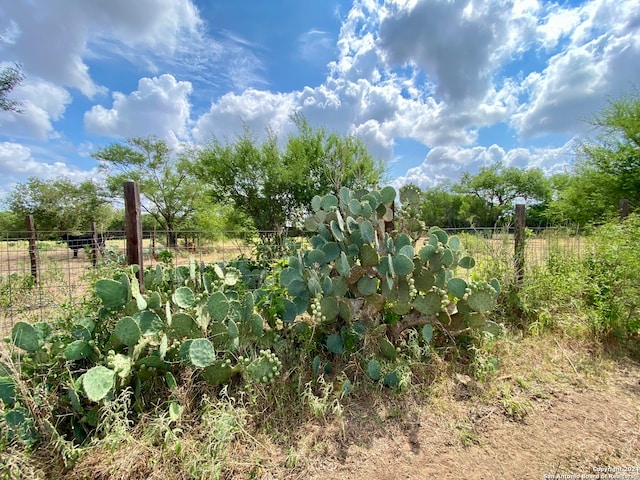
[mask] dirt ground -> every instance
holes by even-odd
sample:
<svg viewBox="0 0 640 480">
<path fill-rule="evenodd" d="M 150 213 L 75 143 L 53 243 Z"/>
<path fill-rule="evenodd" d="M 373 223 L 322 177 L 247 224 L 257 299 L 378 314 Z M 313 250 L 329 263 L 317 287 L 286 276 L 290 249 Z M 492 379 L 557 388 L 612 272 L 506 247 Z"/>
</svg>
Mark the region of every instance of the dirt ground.
<svg viewBox="0 0 640 480">
<path fill-rule="evenodd" d="M 266 469 L 262 478 L 358 479 L 369 480 L 426 479 L 458 479 L 481 480 L 499 479 L 608 478 L 640 479 L 640 365 L 630 361 L 615 362 L 603 377 L 591 378 L 573 367 L 570 377 L 559 376 L 554 382 L 536 384 L 519 380 L 526 388 L 518 390 L 513 378 L 504 379 L 501 401 L 480 400 L 474 381 L 463 376 L 452 383 L 450 391 L 438 394 L 436 400 L 425 398 L 424 404 L 412 406 L 409 413 L 400 413 L 393 408 L 378 406 L 347 418 L 342 429 L 334 427 L 333 439 L 328 441 L 326 427 L 319 425 L 308 428 L 297 448 L 301 463 L 294 469 Z"/>
</svg>

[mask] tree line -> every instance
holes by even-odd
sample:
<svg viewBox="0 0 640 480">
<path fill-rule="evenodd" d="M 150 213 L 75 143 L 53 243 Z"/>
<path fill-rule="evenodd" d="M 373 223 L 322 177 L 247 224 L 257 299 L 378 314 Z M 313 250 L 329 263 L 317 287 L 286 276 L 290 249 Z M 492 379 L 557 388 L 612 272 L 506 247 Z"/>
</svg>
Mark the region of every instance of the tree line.
<svg viewBox="0 0 640 480">
<path fill-rule="evenodd" d="M 143 229 L 159 228 L 171 232 L 170 242 L 176 242 L 176 232 L 181 230 L 281 232 L 302 215 L 314 196 L 338 191 L 343 185 L 352 189 L 377 187 L 387 180 L 384 163 L 372 157 L 361 139 L 313 127 L 302 116 L 293 116 L 296 131 L 282 140 L 268 130 L 263 140 L 247 129 L 232 140 L 213 139 L 205 145 L 173 151 L 165 141 L 154 136 L 133 138 L 98 148 L 91 156 L 98 161 L 103 181 L 99 183 L 91 180 L 76 183 L 67 178 L 45 181 L 34 177 L 14 187 L 5 201 L 6 209 L 0 212 L 0 231 L 24 230 L 24 216 L 32 214 L 39 230 L 57 232 L 86 231 L 93 220 L 101 230 L 123 230 L 124 215 L 114 202 L 122 197 L 123 181 L 138 181 L 145 211 Z M 410 185 L 402 188 L 420 190 L 419 218 L 428 226 L 453 227 L 492 227 L 511 223 L 514 202 L 526 202 L 528 226 L 588 225 L 616 215 L 620 198 L 628 198 L 632 212 L 637 208 L 640 189 L 640 96 L 636 92 L 614 100 L 590 121 L 598 133 L 595 137 L 581 142 L 575 152 L 575 161 L 571 170 L 548 176 L 539 168 L 522 169 L 498 163 L 483 167 L 476 173 L 464 172 L 458 180 L 422 190 Z"/>
</svg>

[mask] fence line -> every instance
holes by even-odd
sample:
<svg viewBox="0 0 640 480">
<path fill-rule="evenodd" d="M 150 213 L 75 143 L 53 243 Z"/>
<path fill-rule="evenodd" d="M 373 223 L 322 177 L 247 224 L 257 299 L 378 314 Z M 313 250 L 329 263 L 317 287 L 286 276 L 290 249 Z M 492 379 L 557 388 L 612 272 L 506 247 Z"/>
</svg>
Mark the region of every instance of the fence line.
<svg viewBox="0 0 640 480">
<path fill-rule="evenodd" d="M 0 238 L 0 330 L 6 331 L 17 320 L 44 321 L 59 313 L 60 309 L 75 306 L 82 301 L 97 276 L 106 274 L 102 267 L 126 264 L 126 235 L 121 231 L 102 232 L 106 244 L 96 260 L 97 269 L 93 267 L 94 258 L 90 247 L 79 250 L 76 258 L 66 243 L 61 240 L 58 232 L 35 232 L 36 249 L 32 250 L 29 245 L 29 232 L 5 232 Z M 188 264 L 190 257 L 205 264 L 226 263 L 240 257 L 270 261 L 278 259 L 277 253 L 260 244 L 259 235 L 236 231 L 213 231 L 194 230 L 176 232 L 181 239 L 177 246 L 169 246 L 158 240 L 157 232 L 147 231 L 141 233 L 142 254 L 145 266 L 150 267 L 163 262 L 170 262 L 175 266 Z M 448 234 L 459 236 L 468 253 L 475 257 L 482 274 L 513 277 L 515 235 L 513 229 L 463 228 L 445 230 Z M 573 232 L 557 229 L 526 230 L 525 271 L 547 261 L 550 254 L 578 255 L 584 250 L 585 239 Z M 32 277 L 30 253 L 35 254 L 38 267 L 38 283 Z M 288 241 L 304 246 L 309 245 L 306 237 L 292 237 Z"/>
</svg>

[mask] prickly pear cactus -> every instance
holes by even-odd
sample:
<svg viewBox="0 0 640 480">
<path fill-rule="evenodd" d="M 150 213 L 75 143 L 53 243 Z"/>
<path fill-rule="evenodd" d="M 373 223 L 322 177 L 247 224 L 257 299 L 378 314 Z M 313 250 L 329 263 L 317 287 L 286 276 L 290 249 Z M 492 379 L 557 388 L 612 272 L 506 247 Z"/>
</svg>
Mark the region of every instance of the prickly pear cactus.
<svg viewBox="0 0 640 480">
<path fill-rule="evenodd" d="M 280 279 L 299 315 L 307 313 L 306 319 L 326 335 L 325 345 L 328 351 L 335 354 L 346 353 L 351 349 L 342 342 L 342 333 L 356 323 L 366 325 L 370 333 L 385 336 L 384 341 L 379 341 L 381 356 L 388 358 L 403 330 L 430 326 L 429 335 L 422 337 L 431 339 L 434 326 L 456 334 L 467 328 L 483 328 L 486 314 L 494 308 L 499 289 L 498 281 L 474 282 L 455 275 L 460 273 L 466 277 L 468 270 L 474 266 L 474 260 L 465 254 L 460 239 L 436 227 L 426 230 L 415 214 L 420 201 L 419 189 L 403 188 L 400 197 L 404 218 L 394 219 L 397 193 L 391 186 L 378 191 L 352 191 L 343 187 L 338 195 L 316 196 L 312 202 L 312 213 L 304 222 L 305 227 L 312 235 L 309 249 L 289 258 L 288 267 L 281 272 Z M 396 231 L 394 221 L 400 229 Z"/>
</svg>

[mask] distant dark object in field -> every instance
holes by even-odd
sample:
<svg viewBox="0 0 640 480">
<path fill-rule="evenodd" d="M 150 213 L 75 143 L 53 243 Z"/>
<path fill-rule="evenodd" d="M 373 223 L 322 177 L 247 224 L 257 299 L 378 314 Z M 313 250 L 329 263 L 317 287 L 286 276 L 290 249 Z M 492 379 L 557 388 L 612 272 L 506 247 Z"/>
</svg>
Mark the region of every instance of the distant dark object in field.
<svg viewBox="0 0 640 480">
<path fill-rule="evenodd" d="M 83 249 L 86 247 L 93 248 L 93 235 L 81 235 L 77 236 L 75 235 L 63 234 L 62 239 L 68 246 L 68 248 L 72 249 L 74 258 L 77 258 L 78 250 Z M 105 240 L 103 234 L 98 234 L 96 238 L 97 238 L 97 246 L 101 252 L 105 249 Z"/>
</svg>

